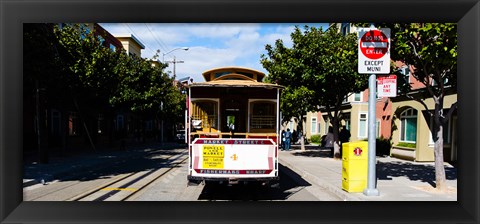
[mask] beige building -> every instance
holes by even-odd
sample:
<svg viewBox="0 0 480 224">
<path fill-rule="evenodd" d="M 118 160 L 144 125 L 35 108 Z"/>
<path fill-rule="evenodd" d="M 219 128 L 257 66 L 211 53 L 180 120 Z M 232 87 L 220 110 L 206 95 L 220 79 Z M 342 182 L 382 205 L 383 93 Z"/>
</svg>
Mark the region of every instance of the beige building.
<svg viewBox="0 0 480 224">
<path fill-rule="evenodd" d="M 393 126 L 396 127 L 392 133 L 392 141 L 393 145 L 391 151 L 391 156 L 404 159 L 421 162 L 426 161 L 434 161 L 434 144 L 431 132 L 433 119 L 426 110 L 424 106 L 418 102 L 404 97 L 397 97 L 392 99 L 393 103 L 394 118 Z M 449 121 L 444 127 L 443 142 L 444 140 L 444 161 L 457 161 L 457 116 L 455 112 Z M 457 100 L 457 93 L 451 93 L 445 96 L 444 101 L 444 113 L 447 114 L 449 109 Z M 433 98 L 429 98 L 424 101 L 431 111 L 434 107 Z M 407 147 L 404 143 L 410 143 Z"/>
<path fill-rule="evenodd" d="M 125 35 L 115 35 L 115 39 L 116 38 L 122 43 L 123 47 L 128 55 L 132 56 L 134 55 L 138 57 L 141 57 L 141 50 L 146 48 L 145 47 L 133 34 L 127 34 Z"/>
</svg>

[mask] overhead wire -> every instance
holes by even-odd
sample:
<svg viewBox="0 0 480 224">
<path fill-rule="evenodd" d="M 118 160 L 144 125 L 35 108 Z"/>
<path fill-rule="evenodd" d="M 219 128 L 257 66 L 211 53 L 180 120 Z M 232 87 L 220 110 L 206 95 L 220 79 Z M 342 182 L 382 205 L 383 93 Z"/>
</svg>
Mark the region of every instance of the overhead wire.
<svg viewBox="0 0 480 224">
<path fill-rule="evenodd" d="M 149 24 L 145 23 L 144 24 L 152 35 L 152 36 L 157 43 L 159 47 L 160 47 L 162 51 L 163 49 L 163 52 L 167 52 L 168 48 L 166 44 L 161 40 L 162 39 L 156 36 L 158 35 L 155 35 L 155 34 L 148 25 Z"/>
<path fill-rule="evenodd" d="M 140 40 L 141 42 L 145 43 L 140 37 L 140 36 L 136 34 L 134 30 L 132 29 L 128 23 L 123 23 L 123 25 L 127 26 L 127 27 L 132 33 L 133 34 L 134 34 L 136 38 Z M 151 48 L 146 45 L 145 44 L 145 49 L 148 49 L 151 53 L 152 51 L 152 56 L 156 54 L 156 51 L 152 50 Z"/>
</svg>

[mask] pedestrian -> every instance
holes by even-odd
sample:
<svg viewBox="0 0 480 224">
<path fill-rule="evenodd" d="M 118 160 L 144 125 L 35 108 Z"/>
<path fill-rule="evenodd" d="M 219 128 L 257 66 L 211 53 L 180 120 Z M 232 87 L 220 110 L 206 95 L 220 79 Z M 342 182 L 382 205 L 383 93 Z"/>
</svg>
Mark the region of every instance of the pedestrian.
<svg viewBox="0 0 480 224">
<path fill-rule="evenodd" d="M 333 158 L 334 145 L 333 147 L 334 141 L 333 128 L 331 127 L 329 127 L 328 132 L 325 138 L 325 148 L 327 148 L 331 149 L 331 154 Z"/>
<path fill-rule="evenodd" d="M 346 127 L 347 126 L 343 126 L 342 129 L 339 134 L 339 139 L 341 143 L 344 143 L 349 142 L 350 137 L 351 135 L 349 131 Z"/>
<path fill-rule="evenodd" d="M 349 140 L 351 136 L 350 132 L 349 131 L 346 127 L 347 126 L 343 126 L 342 129 L 339 134 L 339 139 L 341 143 L 340 144 L 341 148 L 340 152 L 340 156 L 342 156 L 343 150 L 343 143 L 349 142 Z"/>
<path fill-rule="evenodd" d="M 290 147 L 292 135 L 292 133 L 291 133 L 289 128 L 287 128 L 287 130 L 285 134 L 285 149 L 286 151 L 290 151 Z"/>
<path fill-rule="evenodd" d="M 281 146 L 282 150 L 281 148 L 282 152 L 285 148 L 285 130 L 282 130 L 281 135 Z"/>
<path fill-rule="evenodd" d="M 291 143 L 294 144 L 298 143 L 297 142 L 297 136 L 298 138 L 296 130 L 293 130 L 292 135 Z"/>
</svg>

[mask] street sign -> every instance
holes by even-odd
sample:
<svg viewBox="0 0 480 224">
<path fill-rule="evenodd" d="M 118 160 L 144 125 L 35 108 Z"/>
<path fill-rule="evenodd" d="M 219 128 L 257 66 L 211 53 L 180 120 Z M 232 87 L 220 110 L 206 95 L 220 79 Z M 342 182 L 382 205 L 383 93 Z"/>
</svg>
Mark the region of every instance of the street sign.
<svg viewBox="0 0 480 224">
<path fill-rule="evenodd" d="M 359 28 L 358 49 L 358 72 L 362 74 L 390 74 L 390 28 L 383 28 L 379 30 L 375 28 Z"/>
<path fill-rule="evenodd" d="M 397 79 L 396 75 L 390 75 L 388 76 L 378 77 L 377 82 L 377 93 L 378 97 L 396 97 L 397 89 Z"/>
</svg>

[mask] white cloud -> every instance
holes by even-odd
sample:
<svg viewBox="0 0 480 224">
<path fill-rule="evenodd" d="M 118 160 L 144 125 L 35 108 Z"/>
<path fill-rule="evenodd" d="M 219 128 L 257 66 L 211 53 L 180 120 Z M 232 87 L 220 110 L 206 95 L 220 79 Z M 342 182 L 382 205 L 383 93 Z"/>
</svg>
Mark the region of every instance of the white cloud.
<svg viewBox="0 0 480 224">
<path fill-rule="evenodd" d="M 177 50 L 165 56 L 165 60 L 172 60 L 174 55 L 177 59 L 185 62 L 176 64 L 176 70 L 177 78 L 182 78 L 186 76 L 192 76 L 197 83 L 203 81 L 202 72 L 216 67 L 229 66 L 239 66 L 252 68 L 266 73 L 260 63 L 260 55 L 266 53 L 264 45 L 269 44 L 273 45 L 277 39 L 283 39 L 285 46 L 291 46 L 290 34 L 293 30 L 294 26 L 290 24 L 192 24 L 173 24 L 169 23 L 151 24 L 135 23 L 137 24 L 100 24 L 112 34 L 124 33 L 132 33 L 147 47 L 142 52 L 142 57 L 151 58 L 157 49 L 161 49 L 160 60 L 162 60 L 162 53 L 167 52 L 179 47 L 189 47 L 188 51 Z M 173 66 L 171 63 L 166 71 L 173 71 Z"/>
</svg>

